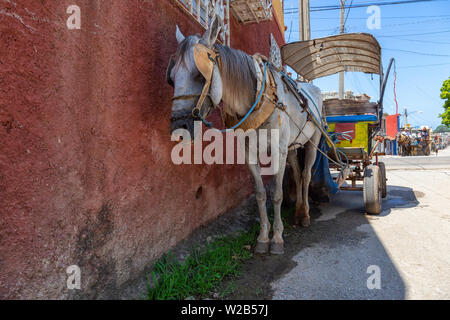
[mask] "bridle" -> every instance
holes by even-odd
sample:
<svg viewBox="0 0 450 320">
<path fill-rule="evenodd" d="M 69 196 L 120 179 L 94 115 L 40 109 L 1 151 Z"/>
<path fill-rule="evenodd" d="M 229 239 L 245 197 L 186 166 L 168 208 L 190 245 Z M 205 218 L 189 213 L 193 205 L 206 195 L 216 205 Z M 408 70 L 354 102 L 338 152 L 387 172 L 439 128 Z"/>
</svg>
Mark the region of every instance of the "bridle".
<svg viewBox="0 0 450 320">
<path fill-rule="evenodd" d="M 200 119 L 207 125 L 212 125 L 205 120 L 201 113 L 201 109 L 207 96 L 209 96 L 209 92 L 212 80 L 214 68 L 217 62 L 218 52 L 215 51 L 208 48 L 202 44 L 198 43 L 194 45 L 194 59 L 196 67 L 205 79 L 206 80 L 202 90 L 201 94 L 173 96 L 172 101 L 181 100 L 189 100 L 198 98 L 196 105 L 192 110 L 191 114 L 186 114 L 170 118 L 172 122 L 183 119 L 190 119 L 191 116 L 196 119 Z M 170 79 L 170 72 L 174 64 L 173 57 L 171 57 L 167 72 L 167 79 L 169 84 L 173 86 L 173 83 Z"/>
<path fill-rule="evenodd" d="M 259 65 L 259 68 L 263 69 L 260 86 L 257 93 L 257 98 L 246 114 L 236 123 L 232 123 L 230 128 L 218 130 L 224 132 L 241 128 L 245 130 L 257 128 L 264 123 L 276 108 L 280 107 L 276 92 L 276 84 L 270 71 L 271 66 L 268 61 L 263 61 L 260 55 L 256 54 L 253 58 L 254 63 Z M 213 109 L 217 108 L 212 98 L 210 98 L 214 108 L 210 108 L 205 116 L 201 113 L 201 109 L 207 96 L 210 96 L 209 92 L 211 85 L 215 64 L 220 70 L 220 57 L 219 52 L 212 50 L 202 44 L 198 43 L 194 45 L 194 58 L 196 67 L 206 80 L 201 93 L 202 94 L 173 96 L 172 100 L 189 100 L 198 98 L 197 102 L 190 114 L 189 112 L 174 116 L 170 119 L 172 123 L 182 119 L 199 119 L 209 128 L 214 129 L 213 124 L 205 119 Z M 173 86 L 174 85 L 170 77 L 170 73 L 175 64 L 173 56 L 170 61 L 166 74 L 168 83 Z M 225 125 L 227 119 L 222 119 Z"/>
</svg>

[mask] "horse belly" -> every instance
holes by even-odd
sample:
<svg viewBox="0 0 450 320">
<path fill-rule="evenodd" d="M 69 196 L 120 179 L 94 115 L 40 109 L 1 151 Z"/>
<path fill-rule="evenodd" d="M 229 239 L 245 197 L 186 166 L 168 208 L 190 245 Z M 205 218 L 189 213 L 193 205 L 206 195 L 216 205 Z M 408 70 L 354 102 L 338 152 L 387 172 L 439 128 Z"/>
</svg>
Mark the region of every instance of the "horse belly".
<svg viewBox="0 0 450 320">
<path fill-rule="evenodd" d="M 313 122 L 311 121 L 307 121 L 303 129 L 301 134 L 298 136 L 296 140 L 291 143 L 292 146 L 293 144 L 293 148 L 295 148 L 299 146 L 304 146 L 311 138 L 314 135 L 316 128 Z M 294 138 L 295 139 L 296 135 Z"/>
</svg>

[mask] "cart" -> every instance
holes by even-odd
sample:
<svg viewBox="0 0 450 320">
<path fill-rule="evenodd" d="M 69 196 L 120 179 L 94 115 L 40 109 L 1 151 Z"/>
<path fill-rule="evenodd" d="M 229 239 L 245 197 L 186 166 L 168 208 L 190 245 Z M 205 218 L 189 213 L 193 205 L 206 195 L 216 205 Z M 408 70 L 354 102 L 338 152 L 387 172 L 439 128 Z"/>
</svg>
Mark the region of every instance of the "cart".
<svg viewBox="0 0 450 320">
<path fill-rule="evenodd" d="M 409 131 L 410 135 L 409 140 L 409 151 L 410 149 L 409 156 L 428 156 L 431 154 L 432 148 L 431 129 L 427 128 L 419 129 L 411 129 L 410 127 Z"/>
<path fill-rule="evenodd" d="M 391 59 L 385 75 L 383 71 L 381 55 L 381 48 L 378 42 L 372 35 L 363 33 L 351 33 L 306 41 L 294 42 L 283 46 L 281 50 L 283 62 L 292 68 L 302 77 L 302 81 L 311 81 L 318 78 L 344 72 L 360 72 L 379 75 L 380 83 L 380 98 L 378 102 L 372 102 L 364 96 L 351 97 L 347 95 L 342 99 L 335 97 L 330 97 L 323 99 L 328 134 L 326 139 L 330 148 L 328 155 L 329 172 L 338 190 L 363 191 L 365 211 L 369 214 L 379 214 L 382 210 L 382 200 L 387 194 L 387 182 L 385 164 L 379 161 L 380 153 L 376 151 L 383 138 L 380 134 L 382 124 L 383 108 L 383 99 L 387 81 L 394 59 Z M 363 181 L 362 187 L 357 185 L 357 181 Z"/>
</svg>

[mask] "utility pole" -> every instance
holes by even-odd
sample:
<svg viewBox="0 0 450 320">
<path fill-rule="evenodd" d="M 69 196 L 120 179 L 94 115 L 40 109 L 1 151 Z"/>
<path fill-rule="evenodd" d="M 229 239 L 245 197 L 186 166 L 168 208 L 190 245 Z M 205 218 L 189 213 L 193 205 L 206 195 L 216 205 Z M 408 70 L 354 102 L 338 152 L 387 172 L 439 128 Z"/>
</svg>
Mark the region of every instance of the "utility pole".
<svg viewBox="0 0 450 320">
<path fill-rule="evenodd" d="M 310 32 L 310 9 L 309 0 L 299 0 L 299 41 L 306 41 L 311 39 Z M 303 77 L 300 75 L 297 76 L 297 81 L 305 81 Z"/>
<path fill-rule="evenodd" d="M 299 40 L 301 41 L 305 41 L 310 40 L 311 36 L 310 35 L 310 7 L 309 0 L 299 0 L 299 31 L 300 29 L 299 36 Z"/>
<path fill-rule="evenodd" d="M 343 34 L 345 31 L 345 6 L 346 0 L 340 0 L 341 7 L 340 12 L 340 34 Z M 341 101 L 344 97 L 344 73 L 343 71 L 339 73 L 339 98 Z"/>
<path fill-rule="evenodd" d="M 408 123 L 407 118 L 408 116 L 407 109 L 406 106 L 404 110 L 405 122 L 405 128 L 408 127 Z"/>
</svg>

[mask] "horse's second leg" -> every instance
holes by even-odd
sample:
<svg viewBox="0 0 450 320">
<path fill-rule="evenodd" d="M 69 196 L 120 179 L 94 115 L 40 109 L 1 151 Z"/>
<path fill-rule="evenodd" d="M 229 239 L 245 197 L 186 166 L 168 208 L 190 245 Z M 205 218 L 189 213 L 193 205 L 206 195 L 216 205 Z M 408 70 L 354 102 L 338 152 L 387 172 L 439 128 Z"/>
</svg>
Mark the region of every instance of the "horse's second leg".
<svg viewBox="0 0 450 320">
<path fill-rule="evenodd" d="M 260 172 L 260 167 L 256 164 L 248 164 L 249 169 L 254 179 L 254 184 L 255 194 L 259 210 L 260 216 L 260 231 L 255 249 L 255 253 L 264 253 L 268 252 L 270 243 L 269 234 L 271 226 L 267 216 L 266 205 L 266 198 L 267 200 L 266 192 Z"/>
<path fill-rule="evenodd" d="M 280 151 L 279 169 L 275 176 L 275 184 L 274 189 L 272 193 L 272 201 L 274 208 L 274 216 L 273 237 L 271 243 L 270 252 L 273 254 L 284 254 L 284 243 L 282 235 L 284 230 L 282 221 L 281 216 L 281 206 L 283 198 L 283 189 L 282 187 L 285 168 L 286 164 L 287 152 Z"/>
<path fill-rule="evenodd" d="M 298 160 L 297 154 L 297 150 L 293 150 L 288 152 L 288 160 L 290 165 L 292 169 L 293 176 L 296 186 L 296 209 L 294 219 L 294 224 L 299 225 L 300 223 L 300 209 L 303 201 L 302 200 L 302 191 L 301 172 Z"/>
<path fill-rule="evenodd" d="M 321 134 L 320 132 L 316 132 L 310 140 L 305 146 L 305 162 L 304 169 L 302 173 L 302 190 L 303 194 L 302 199 L 303 201 L 300 210 L 300 222 L 301 226 L 306 227 L 310 226 L 309 205 L 309 200 L 308 195 L 309 191 L 309 187 L 311 180 L 311 171 L 315 161 L 317 153 L 316 148 L 320 142 Z"/>
</svg>

